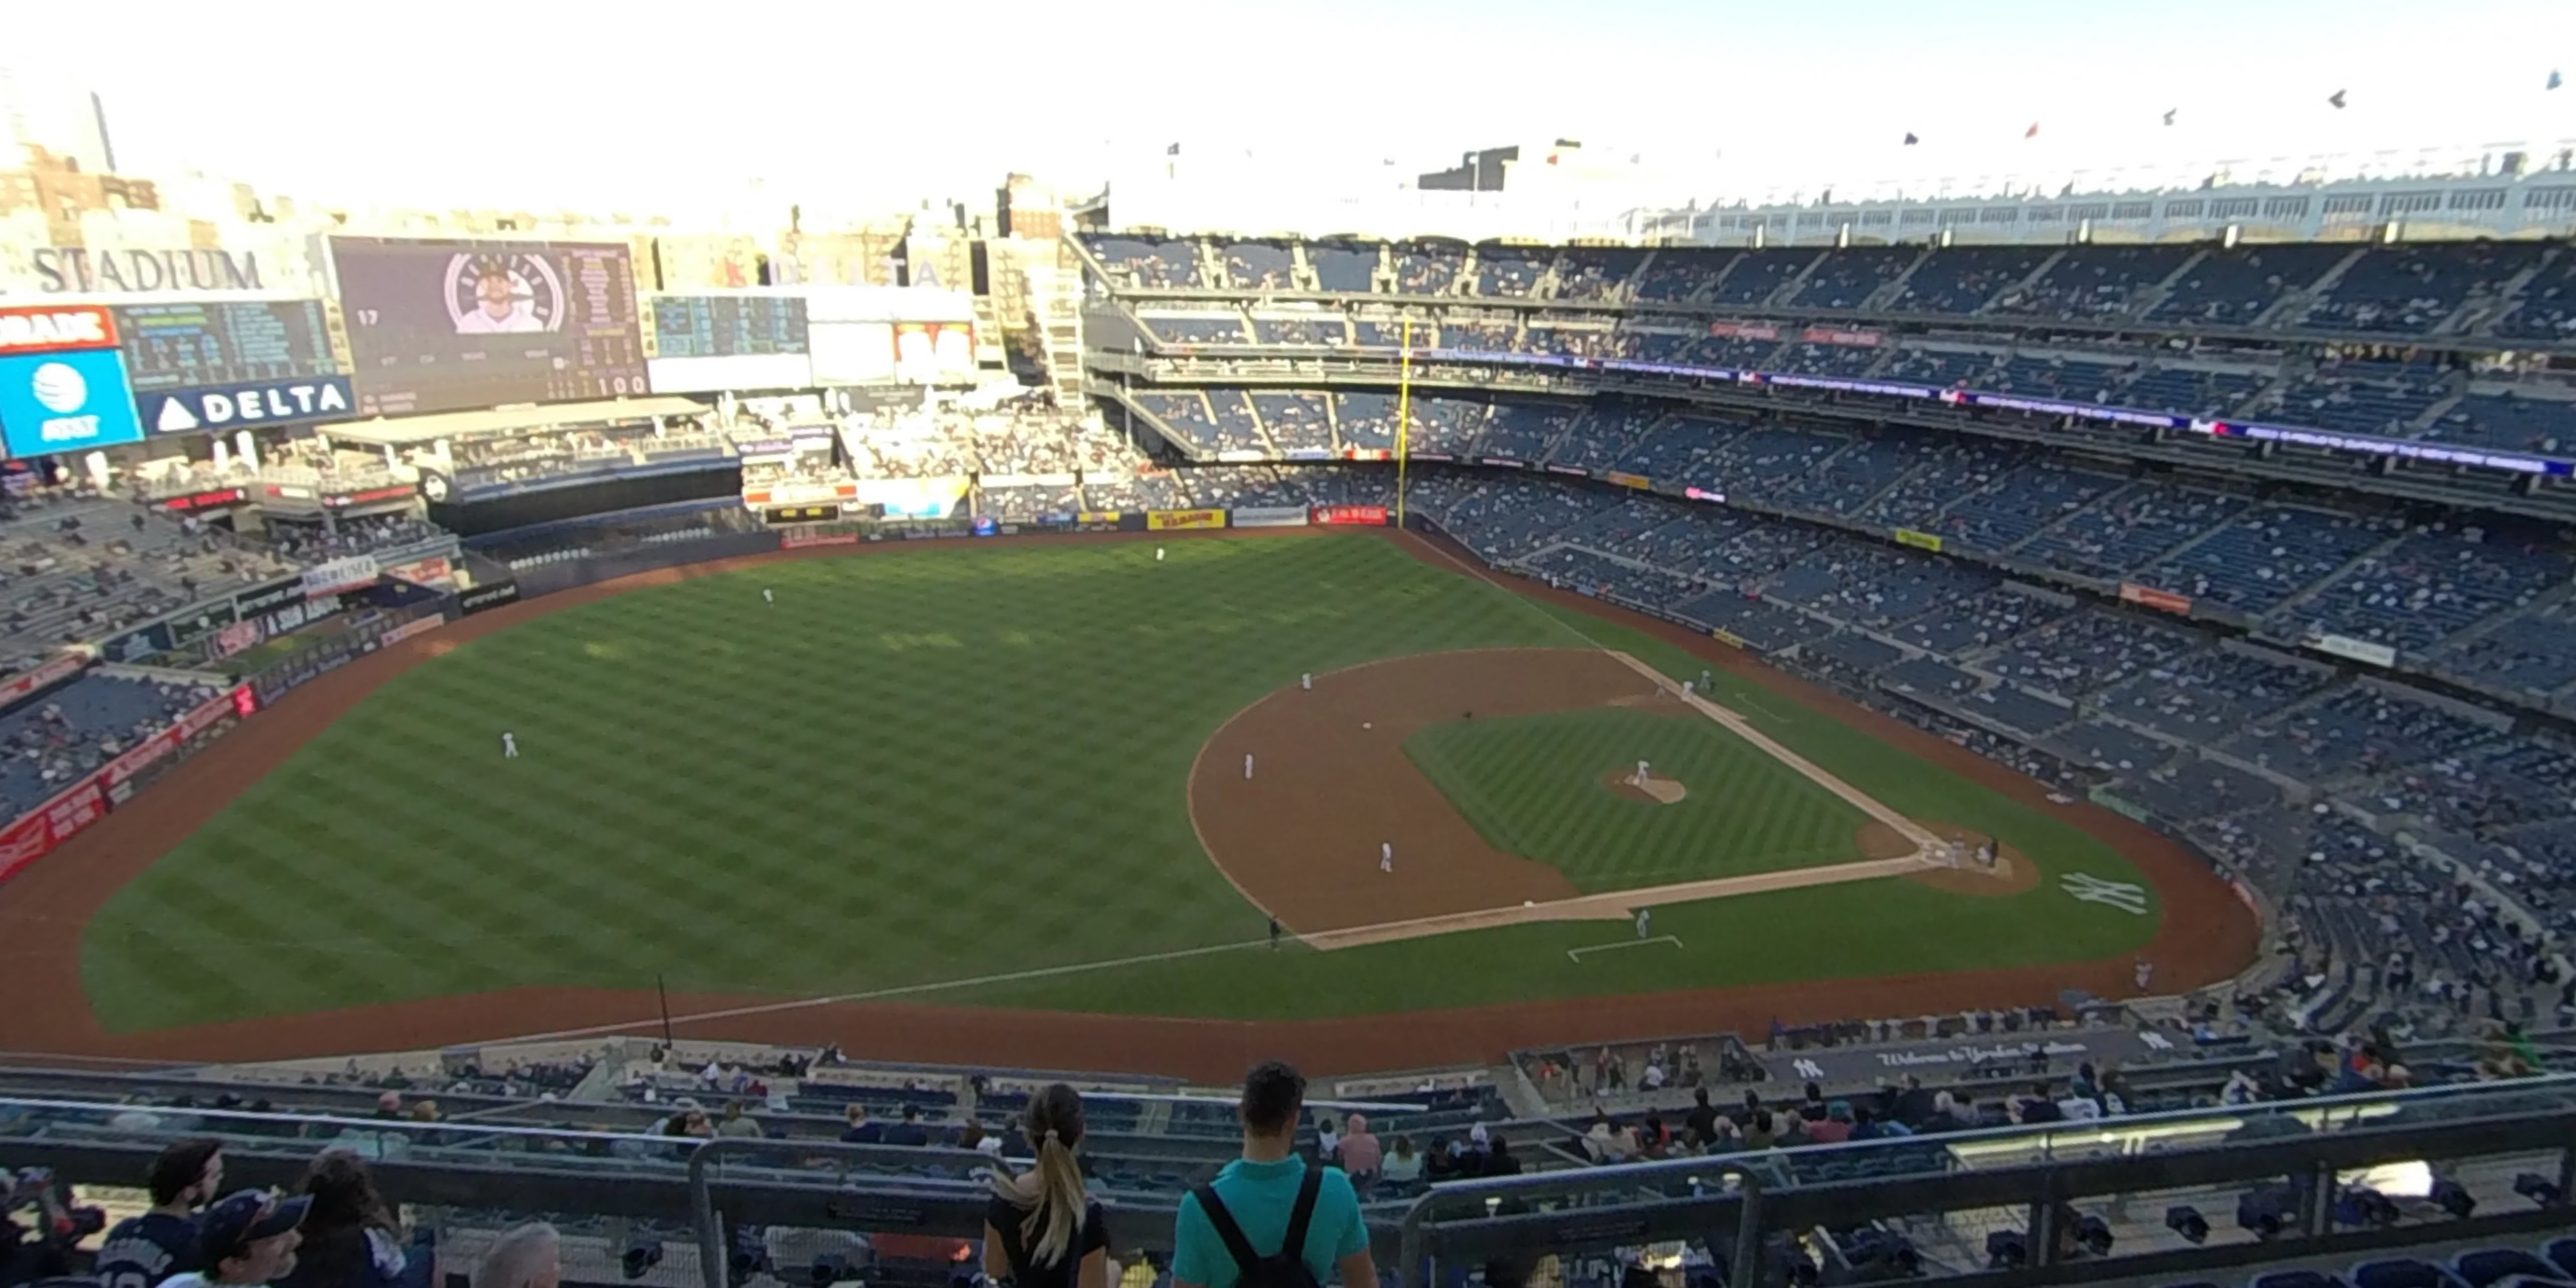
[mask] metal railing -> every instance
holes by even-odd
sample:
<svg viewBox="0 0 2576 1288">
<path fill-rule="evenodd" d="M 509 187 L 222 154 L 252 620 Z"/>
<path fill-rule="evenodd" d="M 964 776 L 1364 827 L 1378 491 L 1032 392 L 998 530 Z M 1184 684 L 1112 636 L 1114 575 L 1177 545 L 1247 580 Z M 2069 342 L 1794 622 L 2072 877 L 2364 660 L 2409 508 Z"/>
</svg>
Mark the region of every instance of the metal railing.
<svg viewBox="0 0 2576 1288">
<path fill-rule="evenodd" d="M 1704 1245 L 1738 1288 L 1775 1282 L 1791 1242 L 1833 1248 L 1809 1231 L 1871 1229 L 1903 1235 L 1948 1279 L 2009 1286 L 2208 1271 L 2216 1267 L 2525 1233 L 2572 1224 L 2566 1196 L 2576 1191 L 2576 1077 L 2562 1077 L 1673 1160 L 1442 1182 L 1405 1207 L 1372 1203 L 1365 1210 L 1375 1256 L 1409 1286 L 1448 1281 L 1459 1267 L 1609 1259 L 1641 1250 Z M 0 1100 L 0 1158 L 84 1184 L 131 1185 L 165 1142 L 207 1134 L 226 1141 L 229 1174 L 244 1184 L 295 1185 L 316 1150 L 345 1147 L 366 1156 L 386 1193 L 405 1204 L 453 1207 L 469 1223 L 551 1213 L 685 1225 L 708 1288 L 728 1288 L 733 1231 L 820 1229 L 969 1241 L 979 1238 L 995 1159 L 969 1150 L 729 1137 L 715 1140 L 477 1121 L 432 1122 L 22 1098 Z M 1181 1187 L 1166 1176 L 1151 1186 L 1095 1182 L 1120 1249 L 1168 1251 Z M 2357 1220 L 2347 1212 L 2359 1185 L 2393 1196 L 2395 1220 Z M 2156 1224 L 2169 1204 L 2208 1210 L 2198 1240 Z M 2240 1202 L 2270 1213 L 2264 1235 L 2228 1225 Z M 2458 1186 L 2474 1209 L 2442 1208 L 2426 1198 L 2435 1181 Z M 1994 1234 L 2022 1250 L 2010 1264 L 1992 1263 L 1979 1240 Z M 2071 1222 L 2102 1233 L 2099 1251 L 2075 1243 Z M 605 1106 L 555 1104 L 568 1120 Z"/>
</svg>

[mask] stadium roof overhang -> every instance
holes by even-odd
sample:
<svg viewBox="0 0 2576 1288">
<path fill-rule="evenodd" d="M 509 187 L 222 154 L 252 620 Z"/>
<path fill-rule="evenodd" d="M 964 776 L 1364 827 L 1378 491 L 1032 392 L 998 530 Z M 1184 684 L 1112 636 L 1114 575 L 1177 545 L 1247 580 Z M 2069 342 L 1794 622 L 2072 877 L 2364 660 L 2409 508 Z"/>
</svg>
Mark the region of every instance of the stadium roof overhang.
<svg viewBox="0 0 2576 1288">
<path fill-rule="evenodd" d="M 317 431 L 347 442 L 402 447 L 451 438 L 469 438 L 502 433 L 528 433 L 563 427 L 628 422 L 649 418 L 694 415 L 708 410 L 706 405 L 686 397 L 658 396 L 588 402 L 448 413 L 395 418 L 377 418 L 319 426 Z"/>
</svg>

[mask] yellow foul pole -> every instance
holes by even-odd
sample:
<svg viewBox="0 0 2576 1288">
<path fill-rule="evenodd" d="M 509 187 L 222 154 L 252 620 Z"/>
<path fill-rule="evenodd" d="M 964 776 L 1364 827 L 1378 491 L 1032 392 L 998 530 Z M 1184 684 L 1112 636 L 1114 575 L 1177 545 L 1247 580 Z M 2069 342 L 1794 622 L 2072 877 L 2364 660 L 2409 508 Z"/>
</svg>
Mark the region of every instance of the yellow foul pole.
<svg viewBox="0 0 2576 1288">
<path fill-rule="evenodd" d="M 1411 337 L 1411 319 L 1408 313 L 1403 320 L 1401 335 L 1398 423 L 1396 437 L 1396 455 L 1399 477 L 1396 505 L 1397 526 L 1401 528 L 1404 524 L 1409 446 L 1409 414 Z"/>
</svg>

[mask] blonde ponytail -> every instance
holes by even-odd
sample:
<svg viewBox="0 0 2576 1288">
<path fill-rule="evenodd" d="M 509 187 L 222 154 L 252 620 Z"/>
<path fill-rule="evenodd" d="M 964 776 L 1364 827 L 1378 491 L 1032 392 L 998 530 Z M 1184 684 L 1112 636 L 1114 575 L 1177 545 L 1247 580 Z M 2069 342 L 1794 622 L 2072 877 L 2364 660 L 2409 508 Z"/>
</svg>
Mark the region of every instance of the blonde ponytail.
<svg viewBox="0 0 2576 1288">
<path fill-rule="evenodd" d="M 1022 1236 L 1032 1264 L 1053 1265 L 1061 1263 L 1081 1229 L 1086 1213 L 1085 1190 L 1078 1163 L 1057 1132 L 1048 1131 L 1038 1148 L 1035 1203 L 1023 1225 Z"/>
<path fill-rule="evenodd" d="M 1031 1099 L 1025 1130 L 1037 1156 L 1033 1170 L 1015 1178 L 996 1177 L 996 1191 L 1027 1212 L 1020 1226 L 1020 1243 L 1030 1267 L 1064 1264 L 1088 1217 L 1084 1182 L 1074 1150 L 1085 1132 L 1080 1095 L 1065 1084 L 1053 1084 Z"/>
</svg>

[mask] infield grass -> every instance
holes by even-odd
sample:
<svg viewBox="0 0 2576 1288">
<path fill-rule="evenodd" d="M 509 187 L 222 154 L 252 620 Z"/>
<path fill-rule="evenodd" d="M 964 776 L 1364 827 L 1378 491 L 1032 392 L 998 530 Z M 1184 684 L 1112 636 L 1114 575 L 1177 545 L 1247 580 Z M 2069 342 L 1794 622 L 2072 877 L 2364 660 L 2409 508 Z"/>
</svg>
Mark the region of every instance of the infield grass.
<svg viewBox="0 0 2576 1288">
<path fill-rule="evenodd" d="M 2156 924 L 2042 891 L 2011 898 L 1960 898 L 1895 880 L 1657 909 L 1656 926 L 1692 941 L 1689 954 L 1607 953 L 1567 972 L 1561 948 L 1601 940 L 1600 926 L 1521 927 L 1329 953 L 1257 951 L 1263 923 L 1201 852 L 1186 820 L 1186 777 L 1197 748 L 1230 715 L 1297 676 L 1405 654 L 1475 647 L 1619 647 L 1679 677 L 1698 663 L 1650 638 L 1520 598 L 1361 534 L 1172 542 L 1160 564 L 1152 541 L 1040 546 L 960 543 L 789 562 L 617 596 L 514 625 L 394 678 L 110 901 L 86 929 L 82 976 L 101 1022 L 120 1031 L 539 984 L 807 996 L 843 994 L 1237 1018 L 1329 1015 L 1648 989 L 2095 958 L 2142 944 Z M 1765 731 L 1903 811 L 1991 830 L 2059 870 L 2137 881 L 2124 859 L 2071 828 L 1772 697 Z M 505 729 L 524 754 L 501 759 Z"/>
<path fill-rule="evenodd" d="M 1428 725 L 1406 740 L 1407 755 L 1496 849 L 1554 865 L 1584 894 L 1858 860 L 1857 832 L 1868 818 L 1827 790 L 1707 718 L 1611 708 Z M 1648 760 L 1655 775 L 1682 783 L 1686 797 L 1670 805 L 1622 796 L 1602 781 L 1607 775 L 1631 773 L 1638 759 Z"/>
</svg>

